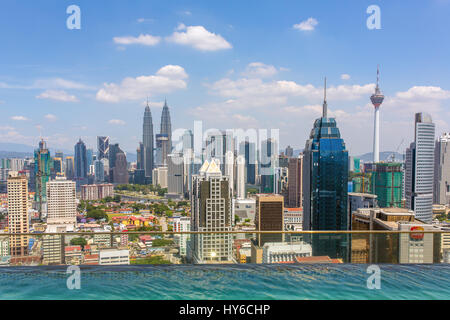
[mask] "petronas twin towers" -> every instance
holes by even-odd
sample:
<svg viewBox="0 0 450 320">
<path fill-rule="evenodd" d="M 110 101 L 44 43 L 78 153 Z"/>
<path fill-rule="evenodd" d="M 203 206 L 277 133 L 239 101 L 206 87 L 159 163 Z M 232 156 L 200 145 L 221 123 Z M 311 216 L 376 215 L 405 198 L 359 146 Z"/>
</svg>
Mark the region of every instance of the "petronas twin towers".
<svg viewBox="0 0 450 320">
<path fill-rule="evenodd" d="M 153 124 L 150 108 L 147 101 L 147 105 L 145 109 L 143 123 L 143 142 L 140 146 L 140 155 L 138 156 L 139 168 L 145 170 L 145 176 L 152 178 L 152 171 L 155 166 L 155 160 L 154 153 L 155 147 L 154 143 Z M 171 121 L 169 109 L 166 101 L 165 101 L 161 117 L 161 122 L 160 133 L 156 136 L 166 138 L 164 139 L 157 140 L 157 147 L 164 151 L 161 155 L 162 164 L 167 166 L 168 156 L 172 150 L 171 129 Z"/>
</svg>

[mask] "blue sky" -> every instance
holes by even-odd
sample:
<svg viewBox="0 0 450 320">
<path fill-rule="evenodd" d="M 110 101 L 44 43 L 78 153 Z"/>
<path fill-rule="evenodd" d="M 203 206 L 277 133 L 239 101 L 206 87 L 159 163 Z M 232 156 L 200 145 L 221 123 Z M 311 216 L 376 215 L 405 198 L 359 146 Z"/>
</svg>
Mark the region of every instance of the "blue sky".
<svg viewBox="0 0 450 320">
<path fill-rule="evenodd" d="M 377 64 L 381 65 L 381 88 L 386 97 L 381 109 L 381 150 L 396 150 L 402 140 L 401 152 L 413 138 L 414 112 L 430 112 L 437 125 L 437 134 L 449 130 L 450 108 L 450 44 L 448 40 L 450 0 L 410 1 L 82 1 L 4 1 L 0 3 L 0 111 L 0 141 L 36 145 L 40 135 L 48 139 L 50 147 L 71 150 L 80 136 L 91 147 L 95 147 L 96 135 L 108 135 L 125 150 L 134 153 L 141 137 L 144 102 L 149 95 L 155 129 L 159 127 L 162 103 L 166 96 L 171 112 L 173 128 L 193 128 L 193 120 L 203 120 L 203 128 L 280 128 L 280 146 L 292 145 L 296 148 L 303 148 L 314 121 L 320 114 L 324 75 L 329 85 L 328 103 L 331 115 L 335 117 L 351 154 L 361 154 L 372 150 L 373 112 L 369 99 L 373 91 Z M 66 26 L 66 8 L 73 3 L 81 8 L 81 30 L 69 30 Z M 377 4 L 381 10 L 381 30 L 369 30 L 366 25 L 367 6 Z M 302 23 L 308 27 L 293 27 Z"/>
</svg>

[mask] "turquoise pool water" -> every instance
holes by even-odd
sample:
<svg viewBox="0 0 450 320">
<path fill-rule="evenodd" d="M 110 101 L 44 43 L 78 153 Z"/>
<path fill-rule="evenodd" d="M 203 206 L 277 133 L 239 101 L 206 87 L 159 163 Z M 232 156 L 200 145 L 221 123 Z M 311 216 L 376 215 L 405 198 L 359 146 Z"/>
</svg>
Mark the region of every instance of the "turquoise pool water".
<svg viewBox="0 0 450 320">
<path fill-rule="evenodd" d="M 381 270 L 381 289 L 367 289 L 367 265 L 353 265 L 349 264 L 333 265 L 211 265 L 125 266 L 109 267 L 91 266 L 81 267 L 81 289 L 68 290 L 66 283 L 69 276 L 65 267 L 0 267 L 0 299 L 178 299 L 357 299 L 450 299 L 450 265 L 443 264 L 429 265 L 379 265 Z"/>
</svg>

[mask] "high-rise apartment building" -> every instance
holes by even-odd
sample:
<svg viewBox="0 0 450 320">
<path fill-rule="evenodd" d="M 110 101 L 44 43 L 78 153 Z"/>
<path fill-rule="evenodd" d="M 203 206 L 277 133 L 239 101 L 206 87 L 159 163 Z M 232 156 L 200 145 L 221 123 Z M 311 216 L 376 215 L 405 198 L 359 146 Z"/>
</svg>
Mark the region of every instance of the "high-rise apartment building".
<svg viewBox="0 0 450 320">
<path fill-rule="evenodd" d="M 48 200 L 48 207 L 47 224 L 59 224 L 64 225 L 68 224 L 75 225 L 76 221 L 77 208 L 76 203 L 76 185 L 74 181 L 66 180 L 66 177 L 56 177 L 56 179 L 48 182 L 47 184 Z"/>
<path fill-rule="evenodd" d="M 450 204 L 450 133 L 444 133 L 441 137 L 436 140 L 435 147 L 435 153 L 434 176 L 434 181 L 433 204 L 439 204 L 446 205 Z"/>
<path fill-rule="evenodd" d="M 287 203 L 288 207 L 295 208 L 302 208 L 303 206 L 302 178 L 303 162 L 303 155 L 299 155 L 299 157 L 295 158 L 289 158 L 288 171 L 288 196 Z"/>
<path fill-rule="evenodd" d="M 8 214 L 8 230 L 10 234 L 23 233 L 29 233 L 29 218 L 28 211 L 29 207 L 28 196 L 28 182 L 26 176 L 14 174 L 10 176 L 7 181 L 7 192 Z M 28 252 L 28 236 L 18 235 L 11 235 L 9 243 L 11 256 L 25 256 Z"/>
<path fill-rule="evenodd" d="M 433 190 L 434 174 L 434 166 L 435 126 L 430 115 L 425 113 L 416 113 L 415 118 L 415 139 L 406 151 L 405 172 L 405 179 L 406 207 L 414 211 L 416 219 L 420 220 L 427 223 L 431 223 L 432 219 Z"/>
<path fill-rule="evenodd" d="M 230 190 L 228 177 L 223 175 L 219 168 L 219 162 L 212 158 L 211 161 L 206 160 L 200 169 L 199 175 L 193 175 L 193 182 L 191 200 L 191 230 L 208 232 L 215 231 L 219 231 L 228 232 L 232 230 L 232 215 Z M 190 244 L 191 256 L 195 263 L 225 263 L 233 261 L 232 250 L 232 235 L 228 233 L 221 234 L 208 234 L 192 235 Z"/>
</svg>

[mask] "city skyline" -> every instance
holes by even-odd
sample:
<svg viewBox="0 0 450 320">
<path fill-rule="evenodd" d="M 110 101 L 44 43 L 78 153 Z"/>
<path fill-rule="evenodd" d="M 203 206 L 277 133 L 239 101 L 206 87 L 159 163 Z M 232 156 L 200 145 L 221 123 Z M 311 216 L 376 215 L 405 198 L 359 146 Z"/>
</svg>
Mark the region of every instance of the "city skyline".
<svg viewBox="0 0 450 320">
<path fill-rule="evenodd" d="M 70 150 L 80 136 L 89 148 L 95 148 L 97 136 L 111 136 L 111 143 L 119 143 L 124 151 L 134 154 L 142 136 L 140 128 L 147 95 L 153 116 L 160 115 L 166 97 L 171 109 L 172 129 L 183 128 L 192 129 L 194 121 L 202 120 L 205 128 L 280 128 L 279 148 L 289 145 L 302 150 L 311 122 L 321 114 L 322 79 L 326 75 L 328 79 L 329 112 L 338 122 L 350 155 L 360 155 L 371 151 L 373 136 L 373 108 L 369 97 L 375 91 L 374 70 L 379 63 L 382 70 L 382 85 L 385 96 L 380 121 L 380 151 L 395 151 L 403 139 L 412 142 L 413 126 L 410 119 L 426 105 L 436 124 L 436 135 L 440 135 L 448 129 L 446 105 L 450 99 L 449 83 L 445 76 L 449 70 L 444 58 L 449 54 L 450 45 L 439 40 L 439 50 L 430 50 L 443 35 L 449 23 L 444 20 L 450 4 L 442 1 L 411 2 L 406 5 L 382 3 L 382 29 L 370 31 L 366 26 L 368 1 L 353 5 L 329 4 L 326 12 L 316 3 L 300 4 L 288 1 L 281 4 L 260 4 L 257 13 L 250 4 L 241 4 L 238 11 L 216 4 L 207 11 L 198 3 L 185 2 L 174 4 L 141 3 L 127 10 L 115 1 L 107 9 L 85 1 L 78 1 L 82 14 L 81 30 L 68 30 L 65 26 L 65 5 L 27 4 L 27 9 L 46 18 L 41 27 L 29 33 L 34 24 L 23 11 L 24 4 L 4 4 L 8 17 L 1 19 L 5 50 L 0 79 L 0 105 L 5 116 L 0 123 L 0 141 L 36 146 L 42 134 L 51 150 L 63 149 Z M 425 10 L 434 14 L 433 20 L 426 20 L 421 13 Z M 410 18 L 399 23 L 399 13 Z M 373 50 L 373 43 L 378 43 L 382 50 Z M 46 55 L 42 55 L 42 44 L 45 48 Z M 197 42 L 191 36 L 198 33 Z M 424 62 L 417 66 L 417 58 Z M 161 124 L 155 121 L 155 129 Z"/>
</svg>

